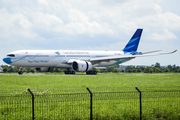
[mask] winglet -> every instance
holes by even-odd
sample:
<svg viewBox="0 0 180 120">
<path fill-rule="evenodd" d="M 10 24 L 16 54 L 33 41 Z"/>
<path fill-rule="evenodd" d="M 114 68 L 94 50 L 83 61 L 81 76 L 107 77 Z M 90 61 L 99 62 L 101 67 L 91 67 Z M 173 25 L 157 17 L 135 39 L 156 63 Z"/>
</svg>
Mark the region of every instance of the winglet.
<svg viewBox="0 0 180 120">
<path fill-rule="evenodd" d="M 169 54 L 175 53 L 177 50 L 174 50 L 174 51 L 167 53 L 160 53 L 160 55 Z"/>
<path fill-rule="evenodd" d="M 132 37 L 127 44 L 123 50 L 125 52 L 136 52 L 138 47 L 141 36 L 143 29 L 137 29 L 133 36 Z"/>
</svg>

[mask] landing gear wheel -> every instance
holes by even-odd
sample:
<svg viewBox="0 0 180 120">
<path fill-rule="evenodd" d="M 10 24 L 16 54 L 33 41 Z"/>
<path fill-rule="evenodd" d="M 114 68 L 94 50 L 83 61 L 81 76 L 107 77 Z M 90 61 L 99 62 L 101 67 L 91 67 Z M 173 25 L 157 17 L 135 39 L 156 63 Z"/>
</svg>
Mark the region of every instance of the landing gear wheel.
<svg viewBox="0 0 180 120">
<path fill-rule="evenodd" d="M 18 74 L 21 75 L 24 73 L 21 71 L 19 71 Z"/>
<path fill-rule="evenodd" d="M 66 71 L 63 73 L 68 74 L 75 74 L 75 72 L 73 71 Z"/>
<path fill-rule="evenodd" d="M 94 71 L 94 75 L 97 75 L 97 73 L 98 72 Z"/>
<path fill-rule="evenodd" d="M 97 75 L 97 72 L 95 71 L 87 71 L 86 74 L 89 75 Z"/>
</svg>

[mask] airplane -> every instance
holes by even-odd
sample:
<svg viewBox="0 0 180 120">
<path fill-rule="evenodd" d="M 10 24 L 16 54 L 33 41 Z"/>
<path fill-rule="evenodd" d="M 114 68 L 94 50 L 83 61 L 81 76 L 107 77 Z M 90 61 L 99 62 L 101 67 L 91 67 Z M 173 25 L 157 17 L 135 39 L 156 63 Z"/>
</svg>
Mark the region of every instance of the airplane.
<svg viewBox="0 0 180 120">
<path fill-rule="evenodd" d="M 97 51 L 77 50 L 21 50 L 12 52 L 8 54 L 7 55 L 3 60 L 6 63 L 10 65 L 19 67 L 20 68 L 18 74 L 22 76 L 23 73 L 21 69 L 24 67 L 28 67 L 35 68 L 36 71 L 41 72 L 50 72 L 55 68 L 66 68 L 69 70 L 64 72 L 66 73 L 64 74 L 75 74 L 75 72 L 86 72 L 87 75 L 97 74 L 97 72 L 92 70 L 93 67 L 105 67 L 118 64 L 121 64 L 137 57 L 141 57 L 152 56 L 160 55 L 171 54 L 177 51 L 177 50 L 168 53 L 150 54 L 147 53 L 151 53 L 158 52 L 161 50 L 152 51 L 143 53 L 141 52 L 137 52 L 137 50 L 141 36 L 143 29 L 137 29 L 133 36 L 132 37 L 122 51 L 106 51 L 108 50 L 102 51 Z M 69 71 L 71 67 L 73 71 Z"/>
</svg>

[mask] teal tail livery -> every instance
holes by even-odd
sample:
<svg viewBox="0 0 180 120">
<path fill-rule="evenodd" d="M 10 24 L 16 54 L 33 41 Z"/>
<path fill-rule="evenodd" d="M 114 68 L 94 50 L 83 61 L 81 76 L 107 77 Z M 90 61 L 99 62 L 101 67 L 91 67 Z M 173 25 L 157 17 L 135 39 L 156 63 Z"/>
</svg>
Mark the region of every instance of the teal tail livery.
<svg viewBox="0 0 180 120">
<path fill-rule="evenodd" d="M 125 52 L 136 52 L 138 47 L 141 36 L 143 29 L 137 29 L 136 31 L 128 43 L 123 50 Z"/>
<path fill-rule="evenodd" d="M 22 75 L 23 73 L 21 69 L 24 67 L 33 68 L 38 72 L 49 72 L 53 70 L 55 68 L 67 68 L 67 71 L 65 71 L 65 74 L 75 74 L 75 72 L 86 72 L 87 75 L 96 74 L 98 73 L 91 68 L 96 67 L 105 67 L 126 62 L 137 57 L 143 57 L 154 56 L 171 54 L 177 51 L 178 50 L 175 50 L 171 52 L 166 53 L 148 54 L 151 53 L 158 52 L 161 50 L 157 50 L 143 53 L 141 52 L 137 52 L 138 47 L 143 29 L 137 29 L 136 31 L 125 47 L 122 51 L 106 51 L 108 50 L 102 51 L 98 51 L 78 50 L 24 50 L 14 51 L 10 53 L 8 53 L 6 57 L 2 59 L 5 63 L 10 65 L 19 67 L 19 75 Z"/>
</svg>

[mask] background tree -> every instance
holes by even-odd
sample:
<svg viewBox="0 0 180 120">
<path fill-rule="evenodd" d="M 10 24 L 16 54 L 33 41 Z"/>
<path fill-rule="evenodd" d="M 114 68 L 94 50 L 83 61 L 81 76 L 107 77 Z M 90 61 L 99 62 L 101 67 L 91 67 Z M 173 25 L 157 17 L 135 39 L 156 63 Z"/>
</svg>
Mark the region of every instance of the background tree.
<svg viewBox="0 0 180 120">
<path fill-rule="evenodd" d="M 132 69 L 133 74 L 134 73 L 137 73 L 137 69 L 133 68 L 135 69 Z"/>
<path fill-rule="evenodd" d="M 27 68 L 23 68 L 22 71 L 23 72 L 28 72 Z"/>
<path fill-rule="evenodd" d="M 149 67 L 147 67 L 144 69 L 144 73 L 149 73 Z"/>
<path fill-rule="evenodd" d="M 172 67 L 172 72 L 177 72 L 176 66 L 175 63 Z"/>
<path fill-rule="evenodd" d="M 137 70 L 138 73 L 142 72 L 141 68 L 138 67 Z"/>
<path fill-rule="evenodd" d="M 140 68 L 141 72 L 143 72 L 145 68 L 146 67 L 137 67 Z"/>
<path fill-rule="evenodd" d="M 180 68 L 180 67 L 175 65 L 176 64 L 172 65 L 169 65 L 165 68 L 161 68 L 160 63 L 156 62 L 155 64 L 150 66 L 151 67 L 143 67 L 127 66 L 125 70 L 125 71 L 130 73 L 132 72 L 137 73 L 135 72 L 141 73 L 139 72 L 150 73 L 155 73 L 153 72 L 157 73 L 166 72 L 164 73 L 171 72 L 179 72 Z M 20 70 L 16 67 L 5 65 L 1 65 L 2 69 L 3 67 L 3 72 L 17 72 Z M 115 66 L 110 66 L 105 68 L 107 69 L 102 71 L 101 72 L 111 72 L 118 71 L 113 69 L 116 69 L 120 66 L 118 65 L 113 65 Z M 30 72 L 35 72 L 37 71 L 30 69 L 32 68 L 23 68 L 22 71 L 25 72 L 29 73 Z M 54 72 L 63 72 L 67 70 L 65 69 L 55 68 L 53 71 Z M 100 72 L 100 69 L 99 71 L 99 69 L 92 68 L 95 70 L 93 71 L 97 71 Z M 120 71 L 123 72 L 124 72 L 124 70 Z"/>
<path fill-rule="evenodd" d="M 154 66 L 155 67 L 160 68 L 160 63 L 156 62 Z"/>
<path fill-rule="evenodd" d="M 5 74 L 8 70 L 8 67 L 7 66 L 3 66 L 3 71 Z"/>
<path fill-rule="evenodd" d="M 100 72 L 100 70 L 94 67 L 93 66 L 92 70 L 98 72 Z"/>
<path fill-rule="evenodd" d="M 164 71 L 164 72 L 168 73 L 166 72 L 170 72 L 169 68 L 165 68 Z"/>
<path fill-rule="evenodd" d="M 153 73 L 154 71 L 154 70 L 151 66 L 149 69 L 149 73 Z"/>
<path fill-rule="evenodd" d="M 133 66 L 127 66 L 126 68 L 126 72 L 132 73 L 130 72 L 134 71 L 132 70 L 136 68 Z"/>
<path fill-rule="evenodd" d="M 36 72 L 32 67 L 29 71 L 29 72 L 34 73 Z"/>
<path fill-rule="evenodd" d="M 60 69 L 58 68 L 54 68 L 53 72 L 60 72 Z"/>
<path fill-rule="evenodd" d="M 19 71 L 18 67 L 14 67 L 13 70 L 13 72 L 18 72 Z"/>
<path fill-rule="evenodd" d="M 169 68 L 170 72 L 172 71 L 172 67 L 173 66 L 169 65 L 166 67 Z"/>
<path fill-rule="evenodd" d="M 9 65 L 8 70 L 7 72 L 11 72 L 9 73 L 14 72 L 13 70 L 13 68 L 14 67 L 10 66 Z"/>
<path fill-rule="evenodd" d="M 118 73 L 119 71 L 116 67 L 113 71 L 114 73 Z"/>
<path fill-rule="evenodd" d="M 180 73 L 180 68 L 176 71 Z"/>
<path fill-rule="evenodd" d="M 161 69 L 159 68 L 155 68 L 155 73 L 161 73 Z"/>
<path fill-rule="evenodd" d="M 113 72 L 114 68 L 114 67 L 111 66 L 106 68 L 108 72 Z"/>
</svg>

